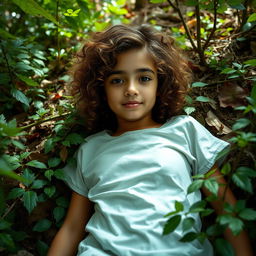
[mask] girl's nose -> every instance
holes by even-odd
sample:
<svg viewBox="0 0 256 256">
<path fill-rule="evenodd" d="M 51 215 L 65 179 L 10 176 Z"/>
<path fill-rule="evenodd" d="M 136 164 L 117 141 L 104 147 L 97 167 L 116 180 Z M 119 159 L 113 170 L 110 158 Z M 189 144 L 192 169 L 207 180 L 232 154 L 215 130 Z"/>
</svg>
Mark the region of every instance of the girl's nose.
<svg viewBox="0 0 256 256">
<path fill-rule="evenodd" d="M 125 89 L 125 96 L 131 96 L 138 95 L 138 91 L 137 89 L 136 82 L 134 81 L 130 81 L 127 85 L 127 87 Z"/>
</svg>

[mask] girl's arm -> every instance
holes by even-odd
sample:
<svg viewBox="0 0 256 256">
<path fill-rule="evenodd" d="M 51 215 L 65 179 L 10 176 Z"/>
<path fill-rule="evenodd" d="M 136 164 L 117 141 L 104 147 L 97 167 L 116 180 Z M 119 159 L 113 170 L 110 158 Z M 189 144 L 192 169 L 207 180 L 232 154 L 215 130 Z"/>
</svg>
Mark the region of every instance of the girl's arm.
<svg viewBox="0 0 256 256">
<path fill-rule="evenodd" d="M 47 256 L 69 256 L 76 255 L 77 250 L 79 242 L 84 238 L 85 234 L 85 226 L 92 214 L 93 210 L 93 203 L 91 202 L 85 197 L 74 192 L 73 191 L 72 195 L 69 208 L 66 217 L 62 226 L 55 237 L 52 243 L 48 252 Z"/>
<path fill-rule="evenodd" d="M 225 238 L 230 242 L 234 249 L 236 254 L 236 256 L 253 256 L 252 248 L 247 234 L 244 230 L 238 235 L 237 236 L 233 235 L 232 231 L 228 229 L 227 228 L 224 234 Z M 219 200 L 211 202 L 212 207 L 213 207 L 218 215 L 224 213 L 223 207 L 225 202 L 230 203 L 228 204 L 235 205 L 236 203 L 236 199 L 230 188 L 224 188 L 227 186 L 220 185 L 219 187 L 218 196 Z M 215 177 L 218 183 L 221 184 L 226 184 L 226 182 L 224 178 L 216 166 L 215 166 L 211 169 L 213 169 L 217 170 L 208 178 L 213 177 Z M 203 193 L 207 196 L 208 196 L 212 194 L 206 188 L 202 188 Z M 225 193 L 225 198 L 224 196 Z"/>
</svg>

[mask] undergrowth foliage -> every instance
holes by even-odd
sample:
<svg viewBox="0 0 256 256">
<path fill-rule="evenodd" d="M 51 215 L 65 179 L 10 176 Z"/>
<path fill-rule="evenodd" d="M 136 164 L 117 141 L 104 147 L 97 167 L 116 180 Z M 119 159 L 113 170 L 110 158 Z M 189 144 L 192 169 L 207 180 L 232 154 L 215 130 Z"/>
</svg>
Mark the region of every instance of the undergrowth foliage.
<svg viewBox="0 0 256 256">
<path fill-rule="evenodd" d="M 74 100 L 68 93 L 69 77 L 67 73 L 72 55 L 80 46 L 80 41 L 92 31 L 100 31 L 110 24 L 129 23 L 136 17 L 131 6 L 124 0 L 93 1 L 89 0 L 25 1 L 13 0 L 0 3 L 1 16 L 0 21 L 6 29 L 0 29 L 0 86 L 1 90 L 0 107 L 0 255 L 6 255 L 24 250 L 34 255 L 45 255 L 51 240 L 63 221 L 69 202 L 69 194 L 63 182 L 63 166 L 70 161 L 74 161 L 73 156 L 77 148 L 88 134 L 79 115 L 75 111 Z M 229 107 L 233 114 L 231 120 L 226 120 L 232 131 L 229 135 L 230 149 L 219 157 L 225 159 L 222 165 L 221 171 L 239 199 L 236 206 L 225 204 L 225 214 L 216 217 L 208 203 L 216 198 L 219 185 L 214 178 L 208 179 L 203 175 L 195 176 L 186 193 L 191 194 L 204 186 L 213 194 L 186 209 L 180 201 L 172 202 L 175 206 L 175 211 L 166 214 L 166 223 L 163 229 L 163 235 L 171 235 L 178 225 L 182 225 L 184 235 L 181 241 L 188 242 L 197 239 L 202 243 L 206 237 L 210 239 L 214 245 L 217 255 L 228 256 L 234 255 L 231 246 L 222 238 L 223 230 L 228 226 L 235 235 L 246 227 L 252 240 L 256 239 L 255 183 L 256 171 L 256 82 L 255 75 L 256 57 L 246 56 L 240 60 L 227 58 L 215 49 L 214 42 L 223 37 L 237 44 L 249 41 L 251 33 L 255 33 L 255 1 L 216 1 L 190 0 L 184 2 L 190 11 L 186 13 L 182 13 L 179 1 L 151 0 L 151 12 L 160 8 L 163 12 L 174 11 L 180 19 L 179 25 L 170 25 L 167 30 L 176 38 L 178 44 L 191 53 L 201 66 L 191 63 L 191 69 L 197 74 L 202 74 L 206 69 L 222 80 L 216 82 L 196 74 L 184 111 L 188 114 L 196 115 L 211 108 L 218 114 L 218 99 L 223 108 Z M 199 213 L 205 223 L 202 233 L 191 232 L 195 221 L 193 217 L 193 213 Z M 238 25 L 226 27 L 225 14 L 227 10 L 237 15 Z M 151 18 L 147 21 L 158 29 L 165 28 L 156 18 Z M 224 92 L 217 99 L 209 92 L 216 87 Z M 189 19 L 195 20 L 197 26 L 191 27 Z M 225 129 L 221 126 L 218 131 L 220 135 Z M 233 102 L 240 100 L 238 106 Z"/>
</svg>

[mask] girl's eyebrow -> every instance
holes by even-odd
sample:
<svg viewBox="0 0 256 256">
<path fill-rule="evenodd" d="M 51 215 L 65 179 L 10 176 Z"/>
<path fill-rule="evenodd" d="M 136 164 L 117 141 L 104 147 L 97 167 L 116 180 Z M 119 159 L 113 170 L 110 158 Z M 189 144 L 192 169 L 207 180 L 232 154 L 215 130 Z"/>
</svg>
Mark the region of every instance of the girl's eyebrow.
<svg viewBox="0 0 256 256">
<path fill-rule="evenodd" d="M 154 74 L 156 73 L 152 70 L 148 68 L 138 68 L 140 69 L 136 69 L 135 72 L 136 73 L 145 72 L 149 72 L 153 74 Z M 110 72 L 109 75 L 110 76 L 116 74 L 124 74 L 128 73 L 122 70 L 114 70 Z"/>
</svg>

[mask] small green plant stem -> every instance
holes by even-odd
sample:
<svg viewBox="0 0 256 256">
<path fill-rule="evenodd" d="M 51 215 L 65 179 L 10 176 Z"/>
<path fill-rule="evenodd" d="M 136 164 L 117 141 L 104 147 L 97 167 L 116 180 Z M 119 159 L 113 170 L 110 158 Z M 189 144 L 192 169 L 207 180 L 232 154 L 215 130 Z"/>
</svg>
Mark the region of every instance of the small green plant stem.
<svg viewBox="0 0 256 256">
<path fill-rule="evenodd" d="M 19 199 L 18 197 L 5 212 L 2 217 L 1 215 L 0 218 L 0 219 L 4 219 L 12 210 L 15 206 L 16 204 Z"/>
<path fill-rule="evenodd" d="M 194 51 L 198 52 L 197 46 L 195 44 L 189 30 L 188 26 L 187 26 L 183 16 L 179 7 L 179 4 L 177 0 L 174 2 L 176 2 L 176 6 L 170 1 L 172 0 L 167 0 L 171 7 L 176 11 L 177 11 L 178 14 L 181 20 L 187 35 L 190 42 Z"/>
<path fill-rule="evenodd" d="M 242 16 L 239 20 L 240 25 L 239 26 L 238 31 L 241 31 L 242 29 L 242 28 L 246 22 L 248 13 L 247 9 L 249 1 L 250 0 L 245 0 L 243 4 L 245 8 L 246 9 L 242 10 Z M 238 12 L 238 17 L 240 17 L 239 14 Z"/>
<path fill-rule="evenodd" d="M 13 80 L 11 69 L 8 61 L 7 55 L 5 51 L 5 49 L 2 43 L 2 40 L 0 40 L 0 43 L 4 58 L 4 60 L 5 60 L 8 71 L 8 73 L 10 80 L 12 84 L 13 85 L 14 85 Z"/>
<path fill-rule="evenodd" d="M 57 26 L 57 54 L 58 66 L 60 66 L 60 46 L 59 31 L 59 26 L 58 24 Z M 59 8 L 60 0 L 57 0 L 56 3 L 56 20 L 58 23 L 59 24 Z"/>
<path fill-rule="evenodd" d="M 196 25 L 197 33 L 197 37 L 196 35 L 197 41 L 197 48 L 200 60 L 200 64 L 204 65 L 205 67 L 206 63 L 204 53 L 203 48 L 202 50 L 201 39 L 201 27 L 200 16 L 200 12 L 199 1 L 197 1 L 197 5 L 195 7 L 195 11 L 197 26 Z"/>
<path fill-rule="evenodd" d="M 44 119 L 39 120 L 31 124 L 25 126 L 19 127 L 21 130 L 25 130 L 43 123 L 46 122 L 56 119 L 64 117 L 70 114 L 72 112 L 66 112 L 66 113 L 59 115 L 53 115 L 48 117 Z"/>
<path fill-rule="evenodd" d="M 203 47 L 203 52 L 206 48 L 207 50 L 208 44 L 209 46 L 210 41 L 212 38 L 216 30 L 217 22 L 217 9 L 219 2 L 219 0 L 214 0 L 214 14 L 213 27 L 210 34 L 207 39 Z"/>
<path fill-rule="evenodd" d="M 210 89 L 211 86 L 216 86 L 216 85 L 228 82 L 239 81 L 249 80 L 254 78 L 254 76 L 248 76 L 250 77 L 246 77 L 240 78 L 242 77 L 234 78 L 230 79 L 222 80 L 215 81 L 211 83 L 207 83 L 207 87 L 206 85 L 203 89 L 205 90 Z M 202 78 L 201 82 L 205 81 Z"/>
</svg>

